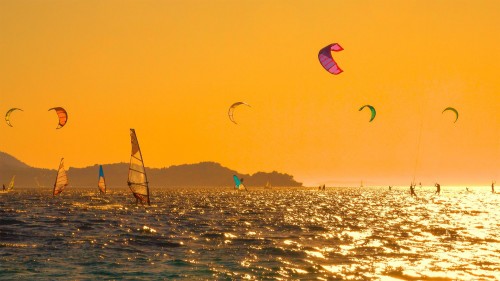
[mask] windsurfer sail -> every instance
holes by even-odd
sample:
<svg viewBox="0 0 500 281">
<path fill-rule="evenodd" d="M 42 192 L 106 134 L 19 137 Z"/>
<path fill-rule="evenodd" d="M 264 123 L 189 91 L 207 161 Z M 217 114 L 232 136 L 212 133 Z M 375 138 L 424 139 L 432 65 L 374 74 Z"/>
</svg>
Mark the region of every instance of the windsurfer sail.
<svg viewBox="0 0 500 281">
<path fill-rule="evenodd" d="M 66 172 L 64 168 L 64 164 L 63 162 L 64 158 L 62 158 L 60 162 L 59 168 L 57 173 L 56 180 L 54 186 L 53 192 L 53 196 L 55 196 L 61 193 L 68 184 L 68 178 Z"/>
<path fill-rule="evenodd" d="M 147 178 L 144 166 L 142 154 L 139 145 L 136 134 L 134 129 L 130 129 L 132 150 L 131 154 L 128 177 L 128 185 L 133 194 L 136 199 L 136 203 L 141 202 L 142 204 L 146 203 L 150 206 L 150 195 Z"/>
<path fill-rule="evenodd" d="M 245 191 L 247 190 L 243 184 L 242 181 L 243 183 L 243 178 L 239 179 L 236 175 L 233 175 L 233 177 L 235 184 L 235 189 L 240 190 L 245 190 Z"/>
<path fill-rule="evenodd" d="M 106 194 L 106 186 L 104 174 L 102 165 L 101 164 L 99 170 L 98 187 L 101 193 Z"/>
<path fill-rule="evenodd" d="M 15 175 L 14 175 L 11 180 L 7 188 L 7 191 L 12 191 L 14 188 Z"/>
</svg>

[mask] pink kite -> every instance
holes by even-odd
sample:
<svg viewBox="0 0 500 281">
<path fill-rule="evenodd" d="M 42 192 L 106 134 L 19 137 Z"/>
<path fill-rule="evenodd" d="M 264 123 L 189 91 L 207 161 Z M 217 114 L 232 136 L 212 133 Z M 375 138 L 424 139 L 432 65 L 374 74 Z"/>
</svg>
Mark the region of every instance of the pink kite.
<svg viewBox="0 0 500 281">
<path fill-rule="evenodd" d="M 334 60 L 332 56 L 332 51 L 339 52 L 337 51 L 342 51 L 343 49 L 338 43 L 334 43 L 327 46 L 320 50 L 318 56 L 320 62 L 323 67 L 329 72 L 336 75 L 341 73 L 343 71 Z"/>
</svg>

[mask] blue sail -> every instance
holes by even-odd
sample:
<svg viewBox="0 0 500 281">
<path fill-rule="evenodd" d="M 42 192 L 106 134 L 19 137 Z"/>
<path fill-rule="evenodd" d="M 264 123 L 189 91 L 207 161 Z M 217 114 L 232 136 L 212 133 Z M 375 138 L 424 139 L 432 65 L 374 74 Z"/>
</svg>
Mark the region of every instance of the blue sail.
<svg viewBox="0 0 500 281">
<path fill-rule="evenodd" d="M 243 182 L 242 184 L 243 179 L 239 179 L 236 175 L 233 175 L 233 178 L 235 182 L 235 189 L 240 190 L 245 190 L 245 191 L 247 190 L 243 184 Z"/>
<path fill-rule="evenodd" d="M 240 179 L 235 175 L 233 175 L 233 178 L 235 182 L 235 188 L 238 189 L 239 189 L 239 188 L 241 184 L 241 183 Z"/>
<path fill-rule="evenodd" d="M 98 183 L 98 187 L 101 193 L 106 193 L 106 187 L 104 175 L 103 169 L 102 165 L 100 165 L 99 174 Z"/>
</svg>

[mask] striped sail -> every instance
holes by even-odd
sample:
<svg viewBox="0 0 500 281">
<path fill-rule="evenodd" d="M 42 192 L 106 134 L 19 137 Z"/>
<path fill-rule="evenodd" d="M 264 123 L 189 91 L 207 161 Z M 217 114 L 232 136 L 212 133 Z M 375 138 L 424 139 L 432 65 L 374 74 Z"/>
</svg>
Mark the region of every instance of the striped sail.
<svg viewBox="0 0 500 281">
<path fill-rule="evenodd" d="M 14 175 L 11 180 L 7 189 L 9 191 L 13 190 L 14 188 L 15 175 Z"/>
<path fill-rule="evenodd" d="M 59 168 L 57 173 L 56 180 L 54 186 L 53 192 L 53 196 L 55 196 L 61 193 L 68 184 L 69 183 L 68 178 L 66 172 L 64 168 L 64 164 L 63 162 L 64 158 L 62 158 L 60 162 Z"/>
<path fill-rule="evenodd" d="M 142 203 L 146 203 L 150 206 L 150 196 L 147 178 L 144 166 L 142 155 L 137 138 L 136 134 L 134 129 L 130 129 L 132 150 L 131 154 L 128 177 L 128 185 L 133 194 L 136 199 Z"/>
<path fill-rule="evenodd" d="M 100 165 L 99 174 L 98 183 L 98 187 L 101 193 L 106 194 L 106 187 L 104 175 L 103 169 L 102 165 Z"/>
</svg>

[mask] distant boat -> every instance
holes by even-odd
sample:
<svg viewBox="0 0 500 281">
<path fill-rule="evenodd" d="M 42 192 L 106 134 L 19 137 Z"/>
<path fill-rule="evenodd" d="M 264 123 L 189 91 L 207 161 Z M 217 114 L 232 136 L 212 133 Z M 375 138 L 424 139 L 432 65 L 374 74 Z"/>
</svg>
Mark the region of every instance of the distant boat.
<svg viewBox="0 0 500 281">
<path fill-rule="evenodd" d="M 266 189 L 271 189 L 271 183 L 270 185 L 269 181 L 267 181 L 265 186 L 263 187 Z"/>
<path fill-rule="evenodd" d="M 233 175 L 233 177 L 235 184 L 235 189 L 239 190 L 243 190 L 247 191 L 247 190 L 243 184 L 242 181 L 243 183 L 243 178 L 239 179 L 236 175 Z"/>
<path fill-rule="evenodd" d="M 62 158 L 60 162 L 59 168 L 57 173 L 56 180 L 54 186 L 53 192 L 53 196 L 55 196 L 61 193 L 69 183 L 68 178 L 66 172 L 64 168 L 64 164 L 63 162 L 64 158 Z"/>
<path fill-rule="evenodd" d="M 99 170 L 98 187 L 99 189 L 102 194 L 106 194 L 106 186 L 104 174 L 102 165 L 101 164 Z"/>
<path fill-rule="evenodd" d="M 142 204 L 146 203 L 150 206 L 150 195 L 147 178 L 144 166 L 142 154 L 139 145 L 136 134 L 134 129 L 130 129 L 132 150 L 131 154 L 128 177 L 128 185 L 133 194 L 136 199 L 136 203 L 141 202 Z"/>
</svg>

